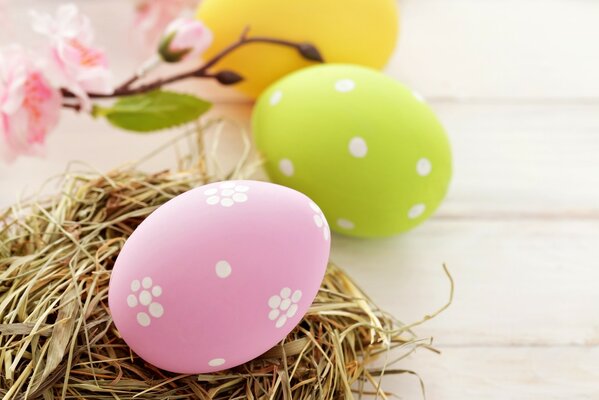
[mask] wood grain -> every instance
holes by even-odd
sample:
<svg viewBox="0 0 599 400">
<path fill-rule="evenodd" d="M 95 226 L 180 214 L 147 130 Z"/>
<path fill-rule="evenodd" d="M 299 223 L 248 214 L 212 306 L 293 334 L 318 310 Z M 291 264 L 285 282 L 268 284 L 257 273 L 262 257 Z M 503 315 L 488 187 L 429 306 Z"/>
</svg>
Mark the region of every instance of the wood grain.
<svg viewBox="0 0 599 400">
<path fill-rule="evenodd" d="M 401 0 L 402 30 L 398 48 L 386 71 L 426 96 L 448 130 L 453 145 L 455 173 L 448 199 L 433 218 L 417 229 L 399 237 L 377 240 L 358 240 L 334 235 L 332 259 L 347 269 L 378 303 L 407 322 L 418 319 L 445 303 L 448 286 L 440 265 L 446 261 L 456 281 L 455 302 L 446 313 L 417 330 L 423 336 L 433 336 L 442 356 L 420 351 L 400 365 L 420 372 L 427 386 L 428 399 L 599 400 L 599 57 L 596 49 L 599 38 L 599 2 L 587 0 Z M 176 135 L 178 131 L 144 136 L 122 133 L 101 122 L 68 114 L 48 141 L 47 159 L 22 159 L 10 167 L 0 166 L 0 206 L 11 204 L 22 190 L 30 193 L 51 175 L 64 171 L 68 160 L 81 159 L 102 171 L 142 156 Z M 118 0 L 78 2 L 93 19 L 111 22 L 96 25 L 99 40 L 109 52 L 118 80 L 127 76 L 141 58 L 132 53 L 133 41 L 121 39 L 130 35 L 131 9 Z M 185 83 L 177 88 L 202 94 L 221 103 L 209 115 L 226 115 L 248 126 L 252 104 L 234 91 L 209 84 Z M 52 10 L 59 0 L 11 2 L 11 25 L 0 31 L 0 44 L 16 38 L 28 44 L 40 42 L 28 32 L 26 10 L 30 7 Z M 420 399 L 418 383 L 411 377 L 388 377 L 385 386 L 409 399 Z M 242 149 L 239 137 L 231 129 L 224 134 L 222 156 L 230 163 Z M 150 170 L 172 166 L 173 153 L 166 153 L 145 165 Z"/>
</svg>

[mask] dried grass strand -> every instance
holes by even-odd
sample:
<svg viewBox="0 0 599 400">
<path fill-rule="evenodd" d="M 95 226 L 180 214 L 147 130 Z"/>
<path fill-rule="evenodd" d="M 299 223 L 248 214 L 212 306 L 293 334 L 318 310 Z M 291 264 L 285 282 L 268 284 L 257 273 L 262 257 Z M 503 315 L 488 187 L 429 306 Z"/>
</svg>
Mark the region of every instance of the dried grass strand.
<svg viewBox="0 0 599 400">
<path fill-rule="evenodd" d="M 241 135 L 244 145 L 240 161 L 232 170 L 226 170 L 217 162 L 219 137 L 227 120 L 214 120 L 180 135 L 148 156 L 105 174 L 92 170 L 74 170 L 84 164 L 73 162 L 63 176 L 58 195 L 19 203 L 0 213 L 0 394 L 3 399 L 159 399 L 281 399 L 286 400 L 360 398 L 369 395 L 384 399 L 391 397 L 383 389 L 382 378 L 386 375 L 416 373 L 394 366 L 419 348 L 430 348 L 430 340 L 418 338 L 411 329 L 442 312 L 453 298 L 453 281 L 445 266 L 451 289 L 449 303 L 421 321 L 406 325 L 378 308 L 366 294 L 337 265 L 329 264 L 319 293 L 301 323 L 280 343 L 256 359 L 233 369 L 212 374 L 184 375 L 163 371 L 139 359 L 122 340 L 110 317 L 107 299 L 111 267 L 126 239 L 146 216 L 172 198 L 203 183 L 250 175 L 257 162 L 251 160 L 247 132 Z M 154 173 L 141 172 L 138 167 L 160 151 L 174 148 L 185 140 L 187 152 L 178 156 L 178 168 Z M 206 134 L 213 135 L 212 146 L 206 146 Z"/>
</svg>

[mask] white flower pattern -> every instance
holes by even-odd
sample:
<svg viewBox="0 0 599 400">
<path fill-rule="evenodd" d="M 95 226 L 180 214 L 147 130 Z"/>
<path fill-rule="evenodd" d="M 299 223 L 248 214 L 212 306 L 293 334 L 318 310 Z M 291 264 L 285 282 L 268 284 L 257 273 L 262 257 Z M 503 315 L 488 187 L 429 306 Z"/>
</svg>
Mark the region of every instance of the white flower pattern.
<svg viewBox="0 0 599 400">
<path fill-rule="evenodd" d="M 248 186 L 237 184 L 231 181 L 225 181 L 219 185 L 219 188 L 211 188 L 204 191 L 204 195 L 207 196 L 206 203 L 210 205 L 214 205 L 219 204 L 224 207 L 230 207 L 237 203 L 247 202 L 248 198 L 247 192 L 251 189 Z"/>
<path fill-rule="evenodd" d="M 288 319 L 294 317 L 298 310 L 298 302 L 301 300 L 302 294 L 301 290 L 295 290 L 293 293 L 289 287 L 283 287 L 279 293 L 272 296 L 268 299 L 268 304 L 271 309 L 267 317 L 272 321 L 275 321 L 275 327 L 280 328 L 284 326 Z"/>
<path fill-rule="evenodd" d="M 328 241 L 330 237 L 330 229 L 327 221 L 322 211 L 314 202 L 310 201 L 309 204 L 314 213 L 313 218 L 315 224 L 320 230 L 322 227 L 323 235 L 324 239 Z"/>
<path fill-rule="evenodd" d="M 144 277 L 141 281 L 136 279 L 131 282 L 130 288 L 132 293 L 127 296 L 127 303 L 130 308 L 134 308 L 140 306 L 144 307 L 144 310 L 137 313 L 136 316 L 137 321 L 141 326 L 146 327 L 150 325 L 152 318 L 158 318 L 162 317 L 164 313 L 164 309 L 161 303 L 154 301 L 156 297 L 162 296 L 162 288 L 157 285 L 153 285 L 153 280 L 149 277 Z"/>
</svg>

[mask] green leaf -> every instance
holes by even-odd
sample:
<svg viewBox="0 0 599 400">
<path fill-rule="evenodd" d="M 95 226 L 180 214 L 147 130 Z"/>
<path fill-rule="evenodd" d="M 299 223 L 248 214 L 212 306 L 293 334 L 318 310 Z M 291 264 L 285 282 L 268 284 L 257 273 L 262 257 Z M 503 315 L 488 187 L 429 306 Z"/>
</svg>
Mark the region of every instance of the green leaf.
<svg viewBox="0 0 599 400">
<path fill-rule="evenodd" d="M 139 132 L 149 132 L 173 127 L 194 121 L 211 108 L 211 103 L 191 95 L 168 91 L 157 90 L 148 93 L 124 97 L 115 102 L 110 108 L 94 107 L 93 116 L 104 116 L 113 125 L 123 129 Z"/>
</svg>

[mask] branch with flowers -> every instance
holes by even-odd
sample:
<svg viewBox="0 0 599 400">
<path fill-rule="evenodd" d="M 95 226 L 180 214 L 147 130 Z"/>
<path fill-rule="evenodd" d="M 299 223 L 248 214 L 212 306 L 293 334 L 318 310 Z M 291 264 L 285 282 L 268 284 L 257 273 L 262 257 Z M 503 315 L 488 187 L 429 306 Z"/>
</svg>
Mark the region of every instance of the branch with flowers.
<svg viewBox="0 0 599 400">
<path fill-rule="evenodd" d="M 242 32 L 237 40 L 195 68 L 147 82 L 142 82 L 148 73 L 162 63 L 175 63 L 199 58 L 212 43 L 212 32 L 199 21 L 188 18 L 179 18 L 170 23 L 163 34 L 156 54 L 139 68 L 133 76 L 114 88 L 105 52 L 95 45 L 91 20 L 79 12 L 75 5 L 61 5 L 54 16 L 32 13 L 33 29 L 47 38 L 47 51 L 42 59 L 36 59 L 20 46 L 14 45 L 0 50 L 0 131 L 4 143 L 0 145 L 0 157 L 10 161 L 20 154 L 36 155 L 41 152 L 46 135 L 58 124 L 61 108 L 88 113 L 95 117 L 104 117 L 113 125 L 130 131 L 147 132 L 169 128 L 194 121 L 210 108 L 210 103 L 196 96 L 162 89 L 167 85 L 187 79 L 213 79 L 223 85 L 233 85 L 245 79 L 235 71 L 216 69 L 218 62 L 241 47 L 254 43 L 263 43 L 292 48 L 304 59 L 316 62 L 324 62 L 321 55 L 313 44 L 260 36 L 250 36 L 248 28 Z M 98 104 L 98 100 L 117 99 L 110 105 Z"/>
</svg>

